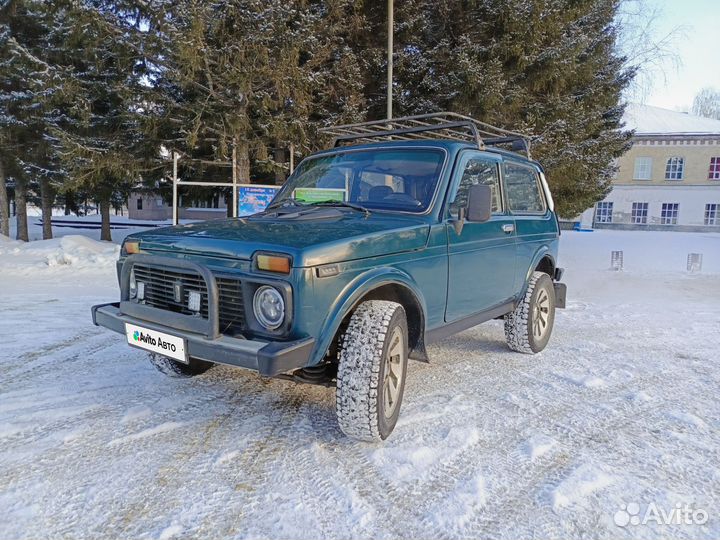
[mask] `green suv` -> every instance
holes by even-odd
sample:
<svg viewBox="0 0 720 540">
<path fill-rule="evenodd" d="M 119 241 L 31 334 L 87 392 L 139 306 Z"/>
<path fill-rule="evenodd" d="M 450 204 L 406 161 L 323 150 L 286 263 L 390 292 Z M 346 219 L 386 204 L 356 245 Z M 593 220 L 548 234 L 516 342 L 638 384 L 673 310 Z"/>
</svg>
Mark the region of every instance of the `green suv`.
<svg viewBox="0 0 720 540">
<path fill-rule="evenodd" d="M 264 376 L 335 386 L 337 418 L 344 433 L 360 440 L 385 440 L 398 420 L 409 358 L 429 362 L 426 345 L 491 319 L 504 318 L 506 341 L 511 350 L 534 354 L 544 349 L 552 332 L 555 307 L 564 307 L 566 290 L 556 263 L 560 231 L 542 166 L 530 159 L 526 138 L 459 115 L 442 113 L 328 128 L 326 132 L 335 136 L 333 147 L 305 158 L 264 211 L 248 217 L 162 228 L 128 236 L 118 262 L 121 301 L 92 307 L 93 323 L 126 335 L 127 343 L 148 352 L 151 362 L 168 376 L 196 376 L 218 363 L 251 369 Z"/>
</svg>

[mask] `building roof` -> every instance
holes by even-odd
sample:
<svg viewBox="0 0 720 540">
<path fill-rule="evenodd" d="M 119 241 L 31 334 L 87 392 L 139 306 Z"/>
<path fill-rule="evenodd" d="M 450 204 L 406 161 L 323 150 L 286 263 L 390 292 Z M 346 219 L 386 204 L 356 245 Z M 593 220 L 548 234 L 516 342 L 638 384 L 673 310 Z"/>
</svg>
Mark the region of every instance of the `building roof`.
<svg viewBox="0 0 720 540">
<path fill-rule="evenodd" d="M 707 134 L 720 135 L 720 120 L 713 119 L 647 105 L 629 103 L 626 108 L 623 119 L 627 129 L 634 129 L 637 135 L 650 134 Z"/>
</svg>

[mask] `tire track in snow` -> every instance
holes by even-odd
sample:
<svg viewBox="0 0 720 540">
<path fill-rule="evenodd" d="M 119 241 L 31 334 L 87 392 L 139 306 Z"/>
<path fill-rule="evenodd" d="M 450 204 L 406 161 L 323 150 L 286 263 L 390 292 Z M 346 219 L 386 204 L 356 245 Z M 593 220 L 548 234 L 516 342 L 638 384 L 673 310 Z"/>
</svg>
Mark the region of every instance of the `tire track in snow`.
<svg viewBox="0 0 720 540">
<path fill-rule="evenodd" d="M 57 377 L 58 365 L 62 365 L 82 359 L 80 365 L 88 363 L 91 356 L 102 350 L 113 347 L 115 343 L 109 342 L 103 332 L 99 332 L 91 334 L 81 334 L 35 351 L 32 351 L 6 362 L 0 362 L 0 367 L 4 372 L 0 381 L 0 391 L 10 387 L 15 387 L 19 383 L 30 381 L 35 384 L 37 380 L 36 373 L 44 371 L 48 376 Z M 85 348 L 86 349 L 70 354 L 62 355 L 68 351 Z"/>
</svg>

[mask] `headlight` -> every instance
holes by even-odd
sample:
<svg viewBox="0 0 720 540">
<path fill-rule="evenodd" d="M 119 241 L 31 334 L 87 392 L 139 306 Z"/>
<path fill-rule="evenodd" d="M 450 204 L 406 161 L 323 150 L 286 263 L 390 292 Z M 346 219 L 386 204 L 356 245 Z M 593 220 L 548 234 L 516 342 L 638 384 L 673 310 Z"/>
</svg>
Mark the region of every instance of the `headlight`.
<svg viewBox="0 0 720 540">
<path fill-rule="evenodd" d="M 280 292 L 274 288 L 269 286 L 261 286 L 255 291 L 253 302 L 253 308 L 255 317 L 262 326 L 269 330 L 277 329 L 283 323 L 285 316 L 285 307 L 283 298 Z"/>
<path fill-rule="evenodd" d="M 131 299 L 136 297 L 137 293 L 137 284 L 134 272 L 134 269 L 131 269 L 130 277 L 129 282 L 129 296 Z"/>
</svg>

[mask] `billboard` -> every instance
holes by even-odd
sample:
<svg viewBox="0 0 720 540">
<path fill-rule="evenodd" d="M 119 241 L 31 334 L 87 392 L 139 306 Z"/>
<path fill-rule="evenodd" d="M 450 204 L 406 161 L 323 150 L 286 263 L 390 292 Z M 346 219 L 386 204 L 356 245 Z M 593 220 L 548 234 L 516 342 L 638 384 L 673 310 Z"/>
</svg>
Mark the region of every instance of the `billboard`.
<svg viewBox="0 0 720 540">
<path fill-rule="evenodd" d="M 263 211 L 272 200 L 280 188 L 280 186 L 260 185 L 255 185 L 247 184 L 238 186 L 238 217 L 249 216 Z"/>
</svg>

